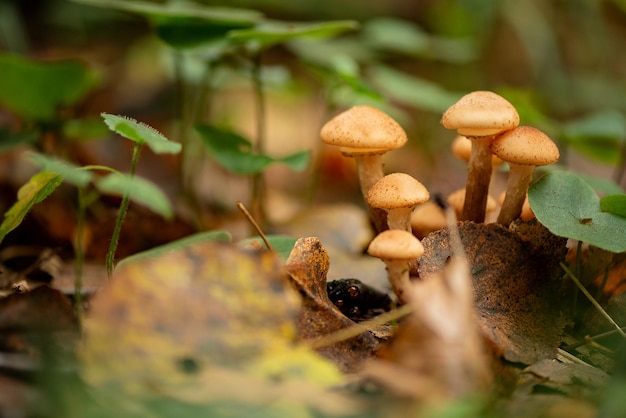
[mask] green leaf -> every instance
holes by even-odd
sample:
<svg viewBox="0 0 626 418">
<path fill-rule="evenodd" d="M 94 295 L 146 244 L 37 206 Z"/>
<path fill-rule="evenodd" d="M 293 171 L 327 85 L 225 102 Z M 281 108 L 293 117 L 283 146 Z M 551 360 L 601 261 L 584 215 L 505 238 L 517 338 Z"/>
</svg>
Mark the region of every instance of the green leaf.
<svg viewBox="0 0 626 418">
<path fill-rule="evenodd" d="M 346 20 L 306 23 L 274 21 L 267 20 L 252 29 L 234 30 L 228 33 L 228 39 L 235 43 L 247 43 L 251 44 L 258 50 L 264 49 L 276 44 L 283 43 L 294 39 L 306 37 L 315 38 L 328 38 L 333 37 L 345 32 L 354 30 L 358 28 L 358 22 L 350 20 Z"/>
<path fill-rule="evenodd" d="M 172 154 L 176 154 L 180 152 L 182 147 L 181 144 L 170 141 L 164 136 L 153 128 L 147 125 L 130 118 L 123 116 L 101 113 L 102 117 L 110 130 L 126 138 L 138 143 L 147 145 L 154 152 L 158 154 L 168 153 Z"/>
<path fill-rule="evenodd" d="M 589 184 L 574 174 L 562 172 L 552 172 L 545 175 L 530 187 L 528 193 L 529 203 L 538 220 L 555 235 L 585 242 L 605 250 L 617 253 L 626 251 L 626 219 L 611 213 L 602 212 L 599 198 Z"/>
<path fill-rule="evenodd" d="M 119 269 L 122 265 L 144 259 L 157 258 L 171 252 L 182 249 L 190 245 L 199 244 L 209 242 L 220 242 L 229 243 L 232 239 L 231 235 L 225 231 L 210 231 L 197 233 L 178 240 L 172 241 L 166 244 L 144 251 L 134 254 L 123 259 L 116 265 L 116 269 Z"/>
<path fill-rule="evenodd" d="M 394 99 L 406 104 L 422 109 L 440 113 L 442 113 L 458 100 L 458 98 L 463 94 L 446 91 L 443 87 L 435 83 L 425 79 L 418 78 L 385 66 L 379 65 L 371 69 L 369 73 L 372 82 Z"/>
<path fill-rule="evenodd" d="M 365 23 L 362 31 L 365 41 L 376 48 L 417 56 L 422 55 L 428 52 L 430 45 L 429 35 L 415 23 L 402 19 L 385 17 L 375 18 Z"/>
<path fill-rule="evenodd" d="M 49 121 L 55 118 L 57 110 L 62 106 L 70 106 L 75 104 L 85 96 L 90 90 L 96 86 L 98 80 L 95 74 L 79 61 L 69 60 L 44 62 L 26 59 L 15 55 L 5 54 L 0 54 L 0 104 L 25 119 Z"/>
<path fill-rule="evenodd" d="M 272 249 L 279 257 L 283 262 L 287 260 L 297 240 L 298 239 L 291 236 L 283 235 L 268 235 L 266 237 Z M 244 246 L 248 245 L 252 242 L 257 242 L 262 245 L 263 248 L 267 248 L 264 242 L 260 237 L 253 237 L 251 238 L 245 239 L 238 242 L 239 244 Z"/>
<path fill-rule="evenodd" d="M 65 181 L 77 187 L 84 187 L 93 180 L 93 174 L 69 162 L 37 153 L 30 152 L 26 155 L 45 171 L 52 172 L 62 176 Z"/>
<path fill-rule="evenodd" d="M 620 144 L 626 140 L 626 119 L 622 113 L 615 109 L 606 109 L 563 124 L 563 138 L 573 147 L 584 154 L 590 157 L 603 162 L 615 164 L 619 161 L 619 152 Z"/>
<path fill-rule="evenodd" d="M 41 171 L 30 178 L 30 180 L 18 190 L 17 197 L 17 201 L 5 214 L 4 220 L 0 226 L 0 243 L 7 234 L 20 225 L 26 215 L 32 207 L 34 205 L 40 202 L 50 195 L 62 182 L 63 178 L 56 173 Z"/>
<path fill-rule="evenodd" d="M 603 212 L 613 213 L 614 214 L 622 217 L 626 217 L 626 195 L 622 194 L 616 194 L 603 197 L 600 201 L 600 205 Z"/>
<path fill-rule="evenodd" d="M 96 188 L 102 193 L 123 196 L 128 193 L 131 200 L 148 208 L 154 212 L 169 220 L 173 217 L 173 211 L 168 199 L 158 186 L 146 179 L 140 177 L 127 175 L 120 173 L 112 173 L 103 177 L 95 182 Z"/>
<path fill-rule="evenodd" d="M 266 169 L 270 165 L 274 163 L 281 163 L 286 165 L 295 170 L 304 170 L 309 163 L 310 155 L 308 151 L 302 151 L 287 156 L 275 158 L 265 155 L 254 153 L 250 141 L 238 134 L 228 130 L 209 125 L 199 125 L 195 128 L 201 136 L 205 145 L 218 163 L 227 170 L 233 173 L 241 175 L 249 175 L 259 173 Z"/>
<path fill-rule="evenodd" d="M 601 177 L 589 175 L 588 174 L 578 173 L 577 175 L 590 185 L 598 194 L 603 195 L 616 194 L 620 194 L 624 193 L 624 189 L 615 182 L 616 181 L 606 179 Z"/>
</svg>

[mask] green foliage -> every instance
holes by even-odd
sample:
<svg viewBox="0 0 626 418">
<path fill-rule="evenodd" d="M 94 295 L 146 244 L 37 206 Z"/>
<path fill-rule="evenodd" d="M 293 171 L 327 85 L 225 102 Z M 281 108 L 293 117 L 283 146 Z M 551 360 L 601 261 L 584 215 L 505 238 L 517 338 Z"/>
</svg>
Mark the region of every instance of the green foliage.
<svg viewBox="0 0 626 418">
<path fill-rule="evenodd" d="M 9 54 L 0 54 L 0 104 L 26 120 L 51 121 L 55 118 L 58 109 L 63 106 L 71 106 L 80 100 L 92 89 L 96 86 L 98 80 L 95 74 L 80 62 L 73 60 L 54 61 L 46 62 L 32 60 Z"/>
<path fill-rule="evenodd" d="M 20 225 L 26 215 L 33 206 L 42 201 L 52 193 L 61 183 L 64 178 L 56 173 L 47 171 L 41 171 L 30 178 L 30 180 L 19 189 L 17 196 L 17 201 L 5 214 L 4 220 L 0 226 L 0 241 L 2 241 L 6 235 Z"/>
<path fill-rule="evenodd" d="M 616 109 L 603 110 L 563 124 L 563 138 L 573 147 L 584 154 L 599 161 L 614 164 L 619 162 L 619 149 L 626 139 L 626 118 L 621 112 Z"/>
<path fill-rule="evenodd" d="M 589 184 L 574 174 L 562 172 L 552 172 L 545 175 L 530 187 L 528 193 L 529 203 L 538 220 L 555 235 L 581 241 L 605 250 L 617 253 L 626 251 L 626 218 L 602 210 L 599 197 Z"/>
<path fill-rule="evenodd" d="M 45 171 L 56 173 L 61 176 L 63 180 L 77 187 L 86 187 L 94 178 L 93 173 L 85 170 L 69 162 L 37 153 L 30 152 L 26 155 Z"/>
<path fill-rule="evenodd" d="M 229 243 L 233 239 L 227 231 L 216 231 L 202 232 L 190 235 L 184 238 L 170 242 L 166 244 L 144 251 L 129 256 L 119 261 L 116 267 L 119 268 L 125 264 L 135 262 L 144 259 L 155 259 L 167 253 L 183 249 L 191 245 L 200 244 L 210 242 L 218 242 Z"/>
<path fill-rule="evenodd" d="M 275 158 L 264 154 L 258 154 L 253 151 L 251 142 L 240 135 L 228 130 L 223 129 L 210 125 L 199 125 L 195 128 L 201 136 L 205 145 L 215 159 L 219 164 L 230 172 L 242 175 L 247 175 L 260 173 L 266 169 L 269 165 L 276 163 L 282 163 L 297 171 L 301 171 L 305 169 L 309 163 L 310 155 L 308 151 L 302 151 L 282 157 Z"/>
<path fill-rule="evenodd" d="M 266 237 L 268 242 L 272 249 L 279 257 L 283 262 L 287 260 L 298 238 L 290 236 L 284 235 L 270 235 Z M 256 242 L 260 244 L 263 248 L 267 248 L 264 242 L 260 237 L 254 237 L 239 241 L 239 244 L 244 246 L 248 245 L 252 242 Z"/>
<path fill-rule="evenodd" d="M 147 207 L 154 212 L 169 220 L 173 218 L 173 210 L 167 197 L 158 186 L 146 179 L 135 176 L 114 172 L 102 178 L 95 182 L 95 186 L 101 193 L 122 196 L 128 195 L 130 200 Z"/>
<path fill-rule="evenodd" d="M 145 144 L 154 152 L 158 154 L 168 153 L 172 154 L 176 154 L 180 152 L 182 147 L 181 144 L 170 141 L 164 136 L 153 128 L 147 125 L 130 118 L 123 116 L 119 116 L 103 113 L 102 116 L 109 129 L 124 137 L 133 141 L 141 145 Z"/>
<path fill-rule="evenodd" d="M 622 194 L 617 194 L 615 195 L 609 195 L 604 197 L 600 199 L 600 203 L 602 211 L 615 214 L 622 217 L 626 217 L 626 195 Z"/>
</svg>

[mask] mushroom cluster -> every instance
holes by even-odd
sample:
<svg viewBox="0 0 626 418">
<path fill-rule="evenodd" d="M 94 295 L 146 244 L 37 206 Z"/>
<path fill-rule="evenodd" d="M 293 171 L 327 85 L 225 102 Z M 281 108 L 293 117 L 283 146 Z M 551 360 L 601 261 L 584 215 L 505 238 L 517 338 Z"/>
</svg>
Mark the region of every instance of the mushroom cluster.
<svg viewBox="0 0 626 418">
<path fill-rule="evenodd" d="M 368 253 L 383 260 L 387 269 L 389 282 L 400 303 L 408 303 L 411 265 L 418 261 L 424 250 L 419 239 L 447 224 L 442 208 L 429 201 L 430 193 L 422 183 L 405 173 L 393 173 L 385 175 L 381 156 L 389 151 L 402 147 L 408 140 L 406 133 L 399 124 L 383 112 L 370 106 L 356 106 L 336 116 L 324 125 L 321 131 L 321 139 L 326 144 L 338 146 L 342 155 L 354 158 L 357 166 L 361 192 L 368 207 L 377 235 L 368 246 Z M 456 130 L 458 135 L 452 143 L 452 153 L 469 164 L 466 187 L 459 189 L 447 198 L 447 203 L 455 209 L 458 219 L 483 223 L 487 214 L 497 213 L 498 203 L 490 195 L 492 173 L 506 161 L 510 168 L 507 186 L 496 221 L 506 227 L 517 218 L 528 219 L 533 216 L 527 203 L 527 192 L 535 167 L 556 162 L 559 157 L 558 148 L 546 134 L 531 126 L 519 126 L 520 118 L 514 106 L 498 94 L 488 91 L 476 91 L 462 97 L 444 112 L 441 122 L 445 128 Z"/>
</svg>

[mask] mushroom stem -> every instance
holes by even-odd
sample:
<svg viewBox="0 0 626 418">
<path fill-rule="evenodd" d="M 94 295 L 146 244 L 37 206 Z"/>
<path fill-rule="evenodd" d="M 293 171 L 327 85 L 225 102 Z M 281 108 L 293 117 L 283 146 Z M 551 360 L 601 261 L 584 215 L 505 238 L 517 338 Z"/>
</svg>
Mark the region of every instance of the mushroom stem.
<svg viewBox="0 0 626 418">
<path fill-rule="evenodd" d="M 510 163 L 510 168 L 505 198 L 501 210 L 497 219 L 497 223 L 507 226 L 514 220 L 520 216 L 529 185 L 532 179 L 535 166 L 531 165 L 522 165 Z"/>
<path fill-rule="evenodd" d="M 411 285 L 408 263 L 408 260 L 388 259 L 383 259 L 384 263 L 385 263 L 389 281 L 393 290 L 401 304 L 406 304 L 408 301 L 410 293 L 409 289 Z"/>
<path fill-rule="evenodd" d="M 468 164 L 468 172 L 465 197 L 461 220 L 467 220 L 482 223 L 485 219 L 486 206 L 492 169 L 492 160 L 489 144 L 492 137 L 469 137 L 472 141 L 472 147 L 470 157 Z"/>
<path fill-rule="evenodd" d="M 368 208 L 369 213 L 377 233 L 389 229 L 387 221 L 387 213 L 383 210 L 371 207 L 367 202 L 367 195 L 370 188 L 384 176 L 381 154 L 353 154 L 357 167 L 361 191 L 364 200 Z"/>
<path fill-rule="evenodd" d="M 411 214 L 414 208 L 415 207 L 403 207 L 399 208 L 389 209 L 387 213 L 387 221 L 389 229 L 398 229 L 405 230 L 412 233 L 411 220 Z"/>
</svg>

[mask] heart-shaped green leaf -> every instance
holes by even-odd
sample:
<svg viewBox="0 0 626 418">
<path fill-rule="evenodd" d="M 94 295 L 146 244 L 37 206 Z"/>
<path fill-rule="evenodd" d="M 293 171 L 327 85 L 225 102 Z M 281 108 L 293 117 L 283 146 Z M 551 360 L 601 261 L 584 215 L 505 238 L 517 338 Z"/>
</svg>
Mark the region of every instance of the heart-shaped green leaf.
<svg viewBox="0 0 626 418">
<path fill-rule="evenodd" d="M 195 128 L 201 136 L 205 145 L 218 163 L 230 172 L 241 175 L 248 175 L 260 173 L 273 163 L 282 163 L 295 170 L 300 171 L 305 169 L 309 163 L 310 155 L 308 151 L 303 151 L 281 157 L 274 158 L 267 155 L 254 153 L 250 141 L 238 134 L 228 130 L 209 125 L 199 125 Z"/>
<path fill-rule="evenodd" d="M 610 109 L 588 115 L 564 124 L 563 127 L 563 138 L 573 147 L 584 154 L 597 160 L 613 164 L 618 162 L 620 144 L 626 140 L 626 119 L 622 113 L 615 109 Z"/>
<path fill-rule="evenodd" d="M 123 196 L 128 193 L 131 200 L 148 208 L 166 219 L 171 219 L 173 216 L 173 211 L 168 199 L 158 186 L 146 179 L 115 172 L 107 175 L 98 180 L 95 184 L 97 189 L 102 193 Z"/>
<path fill-rule="evenodd" d="M 5 214 L 4 220 L 0 226 L 0 241 L 2 241 L 7 234 L 18 226 L 32 207 L 46 198 L 63 182 L 63 177 L 54 172 L 42 171 L 30 178 L 30 180 L 19 189 L 17 195 L 17 201 Z"/>
<path fill-rule="evenodd" d="M 182 147 L 181 144 L 170 141 L 155 129 L 145 124 L 124 116 L 102 113 L 105 124 L 114 132 L 126 138 L 138 143 L 147 145 L 154 152 L 158 154 L 166 153 L 175 154 L 179 153 Z"/>
<path fill-rule="evenodd" d="M 530 187 L 528 193 L 529 203 L 538 220 L 555 235 L 585 242 L 605 250 L 617 253 L 626 251 L 626 218 L 610 213 L 602 212 L 599 198 L 589 184 L 574 174 L 563 172 L 552 172 L 545 175 Z"/>
<path fill-rule="evenodd" d="M 71 106 L 83 98 L 98 82 L 97 75 L 79 61 L 69 60 L 44 62 L 36 61 L 9 54 L 0 54 L 0 104 L 13 112 L 26 119 L 48 121 L 54 118 L 58 109 L 62 106 Z"/>
</svg>

